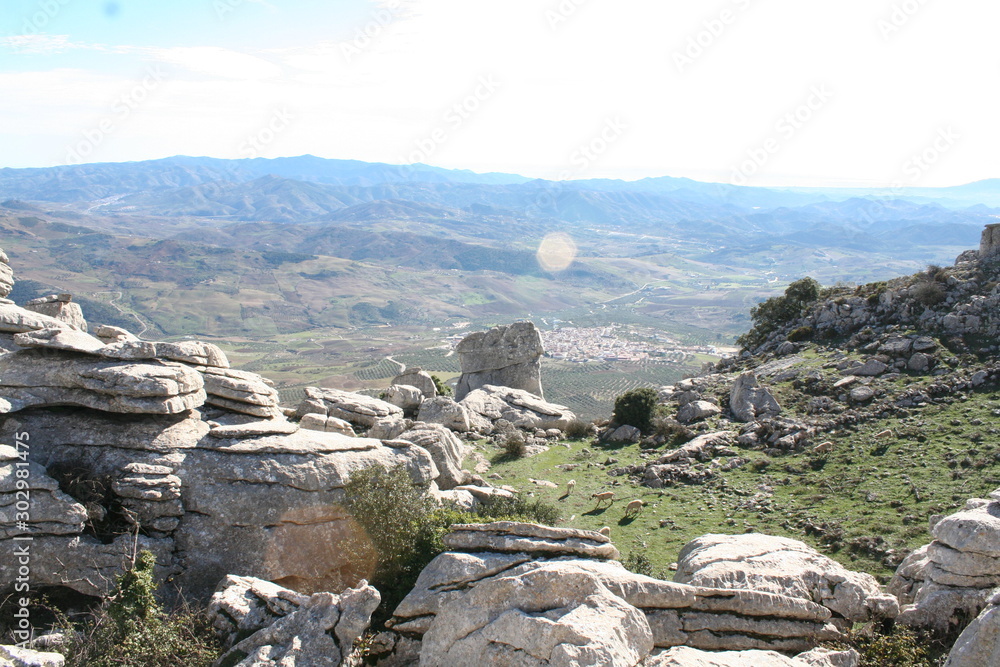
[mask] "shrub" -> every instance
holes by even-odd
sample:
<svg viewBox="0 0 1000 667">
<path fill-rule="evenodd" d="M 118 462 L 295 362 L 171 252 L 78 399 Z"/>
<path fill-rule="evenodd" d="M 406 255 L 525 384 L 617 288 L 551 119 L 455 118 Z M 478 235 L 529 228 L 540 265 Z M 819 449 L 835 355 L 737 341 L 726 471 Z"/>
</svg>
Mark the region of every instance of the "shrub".
<svg viewBox="0 0 1000 667">
<path fill-rule="evenodd" d="M 166 667 L 180 664 L 195 666 L 212 664 L 221 654 L 221 646 L 204 615 L 184 607 L 171 614 L 164 613 L 155 597 L 156 586 L 153 577 L 155 557 L 149 550 L 138 553 L 134 565 L 118 577 L 115 593 L 106 599 L 89 624 L 78 635 L 67 626 L 68 634 L 75 638 L 66 647 L 66 667 Z"/>
<path fill-rule="evenodd" d="M 436 391 L 438 395 L 446 396 L 450 396 L 454 393 L 451 387 L 443 382 L 437 375 L 431 375 L 431 378 L 434 383 Z"/>
<path fill-rule="evenodd" d="M 695 432 L 686 426 L 669 417 L 659 416 L 654 418 L 652 423 L 653 435 L 664 437 L 666 445 L 673 446 L 677 446 L 686 443 L 695 437 Z"/>
<path fill-rule="evenodd" d="M 580 440 L 588 437 L 591 432 L 591 423 L 580 419 L 573 419 L 567 426 L 565 430 L 566 437 L 573 440 Z"/>
<path fill-rule="evenodd" d="M 929 667 L 933 664 L 930 649 L 932 642 L 907 628 L 897 625 L 890 633 L 872 632 L 863 633 L 857 632 L 849 634 L 848 643 L 861 654 L 861 664 L 866 667 Z"/>
<path fill-rule="evenodd" d="M 505 435 L 503 446 L 505 454 L 508 458 L 513 459 L 523 458 L 526 454 L 527 443 L 524 435 L 520 430 L 515 430 Z"/>
<path fill-rule="evenodd" d="M 915 299 L 921 304 L 928 307 L 940 304 L 946 299 L 946 293 L 939 283 L 932 282 L 923 283 L 916 288 L 913 293 Z"/>
<path fill-rule="evenodd" d="M 667 572 L 663 570 L 654 570 L 653 563 L 645 553 L 641 552 L 630 552 L 621 562 L 624 567 L 631 572 L 642 575 L 664 580 L 668 580 L 671 578 Z"/>
<path fill-rule="evenodd" d="M 631 390 L 617 397 L 614 406 L 614 421 L 621 425 L 631 425 L 644 432 L 649 429 L 656 408 L 658 397 L 657 393 L 654 389 L 646 387 Z"/>
<path fill-rule="evenodd" d="M 814 334 L 814 329 L 810 326 L 802 326 L 793 330 L 788 334 L 787 339 L 790 342 L 800 342 L 810 340 Z"/>
<path fill-rule="evenodd" d="M 737 343 L 745 349 L 753 348 L 763 343 L 770 334 L 789 324 L 796 318 L 802 315 L 805 309 L 820 298 L 821 290 L 820 284 L 814 278 L 806 277 L 792 283 L 786 288 L 784 295 L 773 297 L 752 308 L 750 313 L 754 324 L 750 331 L 737 339 Z"/>
</svg>

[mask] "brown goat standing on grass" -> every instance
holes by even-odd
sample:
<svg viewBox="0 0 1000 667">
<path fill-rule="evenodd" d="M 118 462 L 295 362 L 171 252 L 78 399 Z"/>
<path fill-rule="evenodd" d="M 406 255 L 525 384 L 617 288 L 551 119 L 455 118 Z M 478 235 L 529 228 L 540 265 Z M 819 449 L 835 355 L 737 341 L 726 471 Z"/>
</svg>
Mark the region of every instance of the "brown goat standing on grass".
<svg viewBox="0 0 1000 667">
<path fill-rule="evenodd" d="M 637 516 L 646 503 L 642 500 L 637 499 L 629 502 L 626 508 L 624 516 L 627 517 L 633 516 Z"/>
<path fill-rule="evenodd" d="M 591 498 L 597 501 L 595 508 L 600 506 L 605 501 L 609 501 L 609 506 L 614 503 L 615 497 L 615 493 L 612 491 L 605 492 L 600 492 L 592 494 Z"/>
</svg>

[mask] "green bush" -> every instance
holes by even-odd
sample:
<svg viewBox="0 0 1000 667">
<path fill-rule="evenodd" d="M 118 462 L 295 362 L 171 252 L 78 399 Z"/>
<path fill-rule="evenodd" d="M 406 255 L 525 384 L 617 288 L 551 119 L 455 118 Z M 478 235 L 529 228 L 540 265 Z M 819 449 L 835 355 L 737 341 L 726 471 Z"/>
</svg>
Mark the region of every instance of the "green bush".
<svg viewBox="0 0 1000 667">
<path fill-rule="evenodd" d="M 664 569 L 654 569 L 653 564 L 649 557 L 644 553 L 640 551 L 638 552 L 630 552 L 621 562 L 624 567 L 631 572 L 663 580 L 670 580 L 673 578 L 668 571 Z"/>
<path fill-rule="evenodd" d="M 617 396 L 614 407 L 614 421 L 620 425 L 631 425 L 645 432 L 649 430 L 656 409 L 658 394 L 654 389 L 646 387 L 632 390 Z"/>
<path fill-rule="evenodd" d="M 565 430 L 566 437 L 573 440 L 580 440 L 588 437 L 591 432 L 591 423 L 580 419 L 573 419 L 567 426 Z"/>
<path fill-rule="evenodd" d="M 862 667 L 929 667 L 933 664 L 931 652 L 934 643 L 903 626 L 895 626 L 890 633 L 873 632 L 869 631 L 865 633 L 855 632 L 849 636 L 848 643 L 860 653 Z"/>
<path fill-rule="evenodd" d="M 431 375 L 431 378 L 434 383 L 436 390 L 438 395 L 447 396 L 451 396 L 453 392 L 452 388 L 446 384 L 436 375 Z"/>
<path fill-rule="evenodd" d="M 792 283 L 786 288 L 784 295 L 773 297 L 752 308 L 750 313 L 754 324 L 750 331 L 737 339 L 737 343 L 744 349 L 753 348 L 763 343 L 769 335 L 787 325 L 803 314 L 806 309 L 820 298 L 821 286 L 814 278 L 806 277 Z"/>
<path fill-rule="evenodd" d="M 505 436 L 503 446 L 506 457 L 510 459 L 519 459 L 524 457 L 527 452 L 527 442 L 524 434 L 518 430 L 513 430 Z"/>
<path fill-rule="evenodd" d="M 679 446 L 691 440 L 695 437 L 695 432 L 691 429 L 672 418 L 663 416 L 658 416 L 653 419 L 652 425 L 653 435 L 664 437 L 666 446 Z"/>
<path fill-rule="evenodd" d="M 221 654 L 222 648 L 203 614 L 183 608 L 170 614 L 164 613 L 155 597 L 156 586 L 153 577 L 155 556 L 148 551 L 141 551 L 132 567 L 119 576 L 114 594 L 107 598 L 89 623 L 78 634 L 67 626 L 67 634 L 77 637 L 66 648 L 66 667 L 158 667 L 211 665 Z"/>
<path fill-rule="evenodd" d="M 946 293 L 943 287 L 937 282 L 927 282 L 919 285 L 913 292 L 914 298 L 921 304 L 928 307 L 940 304 L 946 299 Z"/>
<path fill-rule="evenodd" d="M 809 340 L 814 336 L 814 329 L 810 326 L 802 326 L 793 330 L 788 334 L 787 339 L 790 342 L 801 342 Z"/>
</svg>

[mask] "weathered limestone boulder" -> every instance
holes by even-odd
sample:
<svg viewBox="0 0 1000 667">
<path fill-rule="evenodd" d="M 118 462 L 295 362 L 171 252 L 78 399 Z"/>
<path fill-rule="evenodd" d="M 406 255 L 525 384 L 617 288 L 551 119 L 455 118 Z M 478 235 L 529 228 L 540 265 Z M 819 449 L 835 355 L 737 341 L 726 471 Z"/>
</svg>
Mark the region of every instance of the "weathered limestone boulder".
<svg viewBox="0 0 1000 667">
<path fill-rule="evenodd" d="M 735 419 L 741 422 L 751 422 L 760 418 L 777 416 L 783 409 L 767 388 L 760 386 L 754 371 L 747 371 L 738 377 L 730 393 L 730 409 Z"/>
<path fill-rule="evenodd" d="M 503 521 L 486 524 L 456 524 L 451 527 L 451 532 L 443 537 L 444 544 L 451 549 L 465 551 L 480 550 L 501 553 L 526 553 L 582 556 L 587 558 L 618 559 L 619 553 L 606 536 L 590 531 L 566 528 L 555 528 L 533 524 Z"/>
<path fill-rule="evenodd" d="M 414 386 L 419 390 L 424 398 L 434 398 L 437 394 L 436 386 L 431 375 L 419 368 L 408 368 L 402 373 L 396 376 L 392 381 L 391 385 L 401 385 Z"/>
<path fill-rule="evenodd" d="M 757 650 L 712 652 L 679 645 L 650 658 L 644 663 L 644 667 L 859 667 L 860 655 L 854 650 L 840 651 L 818 648 L 791 658 L 776 652 Z"/>
<path fill-rule="evenodd" d="M 644 614 L 612 593 L 594 577 L 582 572 L 564 572 L 557 566 L 549 565 L 516 575 L 494 578 L 453 599 L 438 613 L 423 637 L 420 658 L 420 665 L 446 667 L 458 665 L 516 664 L 525 667 L 603 665 L 611 667 L 635 667 L 645 658 L 653 647 L 652 634 Z"/>
<path fill-rule="evenodd" d="M 683 424 L 689 424 L 709 418 L 716 415 L 721 414 L 722 410 L 719 406 L 708 401 L 700 400 L 696 400 L 685 404 L 680 408 L 676 417 L 677 421 Z"/>
<path fill-rule="evenodd" d="M 984 230 L 981 237 L 981 242 L 979 250 L 979 257 L 984 259 L 1000 253 L 1000 224 L 990 224 L 985 226 Z"/>
<path fill-rule="evenodd" d="M 24 306 L 25 309 L 48 316 L 61 321 L 73 328 L 86 332 L 88 327 L 79 304 L 72 302 L 72 294 L 53 294 L 28 301 Z"/>
<path fill-rule="evenodd" d="M 144 341 L 119 337 L 98 352 L 103 356 L 124 360 L 163 359 L 182 362 L 194 366 L 204 366 L 216 369 L 228 369 L 230 364 L 224 352 L 214 344 L 198 341 L 164 342 Z"/>
<path fill-rule="evenodd" d="M 637 443 L 641 438 L 641 431 L 636 427 L 626 424 L 618 427 L 606 435 L 604 439 L 608 442 L 613 443 Z"/>
<path fill-rule="evenodd" d="M 370 428 L 380 419 L 388 417 L 403 418 L 403 409 L 379 399 L 360 394 L 333 389 L 306 387 L 305 391 L 306 397 L 297 408 L 296 416 L 300 417 L 312 413 L 342 419 L 357 427 Z"/>
<path fill-rule="evenodd" d="M 100 360 L 49 350 L 34 350 L 28 349 L 0 356 L 0 413 L 8 413 L 39 406 L 75 405 L 110 412 L 158 414 L 176 414 L 199 407 L 205 402 L 204 380 L 197 371 L 178 363 L 155 361 L 140 363 Z"/>
<path fill-rule="evenodd" d="M 914 627 L 930 629 L 942 634 L 959 630 L 985 607 L 995 587 L 1000 586 L 1000 489 L 990 494 L 990 499 L 970 499 L 962 510 L 937 521 L 930 530 L 934 541 L 912 553 L 901 563 L 888 589 L 899 597 L 902 608 L 898 621 Z"/>
<path fill-rule="evenodd" d="M 427 486 L 439 475 L 429 452 L 406 441 L 382 441 L 300 429 L 292 433 L 225 437 L 196 412 L 168 416 L 112 414 L 83 409 L 59 410 L 27 410 L 8 417 L 0 426 L 0 442 L 13 442 L 16 432 L 30 432 L 31 460 L 40 466 L 36 480 L 49 486 L 44 471 L 63 467 L 75 477 L 102 484 L 109 494 L 102 509 L 110 512 L 122 505 L 150 537 L 142 537 L 140 546 L 154 550 L 162 567 L 188 595 L 207 595 L 227 572 L 260 577 L 306 592 L 338 590 L 346 583 L 370 575 L 342 546 L 358 532 L 344 505 L 344 488 L 355 471 L 373 464 L 405 467 L 415 485 Z M 129 534 L 108 545 L 93 537 L 86 526 L 70 534 L 80 523 L 88 503 L 71 497 L 65 515 L 75 523 L 56 525 L 39 506 L 38 518 L 52 535 L 35 538 L 32 566 L 33 584 L 68 586 L 90 595 L 102 594 L 132 547 Z M 0 558 L 0 588 L 6 590 L 16 574 L 6 560 Z M 48 492 L 59 501 L 58 491 L 39 491 L 40 502 Z M 7 547 L 0 536 L 0 552 Z"/>
<path fill-rule="evenodd" d="M 301 428 L 318 431 L 338 433 L 352 437 L 356 435 L 350 423 L 345 420 L 320 414 L 310 413 L 302 416 L 299 424 Z M 383 440 L 383 436 L 372 436 Z M 394 436 L 386 439 L 396 439 Z"/>
<path fill-rule="evenodd" d="M 279 406 L 279 396 L 271 381 L 255 373 L 211 366 L 199 366 L 195 368 L 203 374 L 206 395 L 206 403 L 230 411 L 270 419 L 282 417 L 283 413 Z"/>
<path fill-rule="evenodd" d="M 209 605 L 209 618 L 229 641 L 230 649 L 218 660 L 223 664 L 246 667 L 277 665 L 289 667 L 338 667 L 354 651 L 354 643 L 369 626 L 371 616 L 380 602 L 379 592 L 364 581 L 355 589 L 348 589 L 339 594 L 320 592 L 307 597 L 258 579 L 226 576 Z M 233 645 L 232 640 L 245 637 Z"/>
<path fill-rule="evenodd" d="M 27 459 L 27 449 L 22 457 L 14 447 L 0 444 L 0 540 L 20 535 L 69 535 L 81 533 L 88 518 L 88 512 L 84 506 L 59 490 L 58 482 L 49 476 L 43 466 Z M 24 491 L 28 494 L 31 507 L 18 509 L 18 501 L 24 499 Z M 22 471 L 19 478 L 17 471 Z"/>
<path fill-rule="evenodd" d="M 439 473 L 436 482 L 440 489 L 447 490 L 468 483 L 471 478 L 471 473 L 462 469 L 462 463 L 465 457 L 472 449 L 463 443 L 451 430 L 440 424 L 415 422 L 410 429 L 398 435 L 395 439 L 408 441 L 428 451 L 433 459 Z"/>
<path fill-rule="evenodd" d="M 414 421 L 396 416 L 391 416 L 377 420 L 373 426 L 369 429 L 367 436 L 371 438 L 382 440 L 395 440 L 403 433 L 411 428 Z"/>
<path fill-rule="evenodd" d="M 605 559 L 613 546 L 598 539 L 599 533 L 508 523 L 504 533 L 494 527 L 501 524 L 480 525 L 478 532 L 491 537 L 490 541 L 463 526 L 455 526 L 458 539 L 446 535 L 449 551 L 436 557 L 421 573 L 412 591 L 397 607 L 389 625 L 397 634 L 417 640 L 432 628 L 438 616 L 469 592 L 493 580 L 518 577 L 543 567 L 557 581 L 556 575 L 586 575 L 599 581 L 610 592 L 645 615 L 656 647 L 690 646 L 706 650 L 742 650 L 757 649 L 796 653 L 812 649 L 822 642 L 842 638 L 831 610 L 810 600 L 757 590 L 708 588 L 660 580 L 629 572 L 617 561 Z M 541 529 L 561 539 L 539 537 Z M 549 550 L 537 549 L 538 542 L 549 542 Z M 594 546 L 611 548 L 595 554 Z"/>
<path fill-rule="evenodd" d="M 14 283 L 13 271 L 9 265 L 9 259 L 6 253 L 0 248 L 0 298 L 7 297 L 13 289 Z"/>
<path fill-rule="evenodd" d="M 93 334 L 108 345 L 115 343 L 130 341 L 138 341 L 139 339 L 133 334 L 125 329 L 119 327 L 108 325 L 99 325 Z"/>
<path fill-rule="evenodd" d="M 42 652 L 10 645 L 2 645 L 0 649 L 0 667 L 63 667 L 66 659 L 61 654 L 53 652 Z"/>
<path fill-rule="evenodd" d="M 384 400 L 389 403 L 401 408 L 407 414 L 411 414 L 419 408 L 424 398 L 421 390 L 414 386 L 397 384 L 393 384 L 386 390 Z"/>
<path fill-rule="evenodd" d="M 1000 593 L 994 593 L 981 613 L 963 631 L 952 648 L 944 667 L 979 667 L 985 665 L 1000 665 Z"/>
<path fill-rule="evenodd" d="M 464 404 L 458 403 L 448 396 L 437 396 L 430 399 L 425 399 L 421 404 L 417 416 L 417 420 L 422 422 L 440 424 L 453 431 L 463 433 L 473 431 L 487 432 L 491 425 L 485 419 L 469 410 Z"/>
<path fill-rule="evenodd" d="M 898 613 L 898 604 L 893 596 L 883 594 L 875 578 L 865 573 L 853 572 L 801 542 L 785 538 L 756 534 L 726 535 L 708 534 L 689 543 L 680 551 L 675 581 L 704 587 L 749 589 L 758 592 L 769 592 L 818 602 L 829 609 L 840 618 L 850 622 L 862 622 L 874 619 L 895 618 Z"/>
<path fill-rule="evenodd" d="M 541 398 L 524 390 L 501 386 L 486 384 L 470 392 L 460 401 L 460 405 L 491 423 L 503 418 L 518 428 L 534 430 L 555 428 L 563 431 L 577 416 L 565 406 L 546 402 Z"/>
<path fill-rule="evenodd" d="M 858 367 L 851 369 L 851 373 L 857 376 L 869 377 L 881 375 L 888 370 L 887 364 L 877 359 L 868 359 L 865 363 Z"/>
<path fill-rule="evenodd" d="M 495 327 L 487 332 L 476 332 L 464 338 L 456 348 L 462 370 L 456 390 L 455 399 L 460 401 L 472 391 L 486 385 L 493 385 L 525 390 L 539 397 L 543 396 L 540 374 L 540 361 L 543 351 L 540 334 L 532 322 L 518 322 L 510 325 Z"/>
<path fill-rule="evenodd" d="M 51 349 L 92 354 L 102 350 L 105 346 L 103 341 L 78 329 L 60 328 L 47 328 L 14 334 L 13 340 L 16 345 L 23 348 L 36 348 Z"/>
<path fill-rule="evenodd" d="M 70 325 L 55 318 L 18 307 L 11 302 L 0 303 L 0 332 L 9 333 L 18 333 L 49 328 L 69 328 Z"/>
</svg>

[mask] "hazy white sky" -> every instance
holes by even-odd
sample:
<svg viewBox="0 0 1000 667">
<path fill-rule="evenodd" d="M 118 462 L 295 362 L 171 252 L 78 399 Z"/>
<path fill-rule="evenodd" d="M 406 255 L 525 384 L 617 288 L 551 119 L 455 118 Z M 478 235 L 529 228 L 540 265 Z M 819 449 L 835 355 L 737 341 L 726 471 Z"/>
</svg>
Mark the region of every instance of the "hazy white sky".
<svg viewBox="0 0 1000 667">
<path fill-rule="evenodd" d="M 757 185 L 952 185 L 999 176 L 1000 4 L 993 0 L 480 0 L 147 0 L 9 0 L 0 26 L 0 167 L 48 166 L 78 162 L 141 160 L 180 154 L 225 157 L 313 155 L 395 163 L 417 161 L 440 166 L 553 178 L 673 176 Z"/>
</svg>

